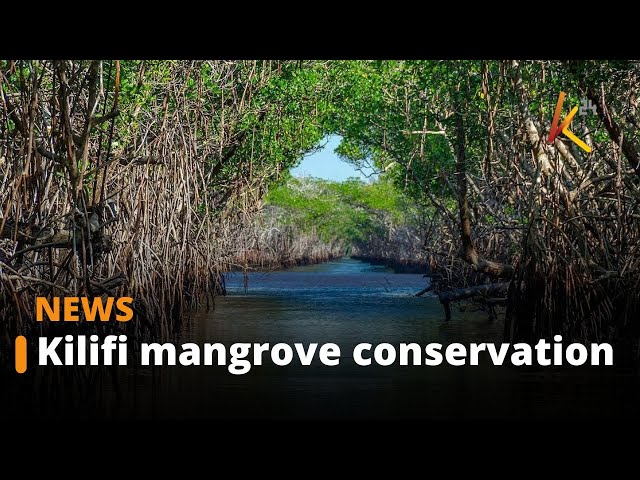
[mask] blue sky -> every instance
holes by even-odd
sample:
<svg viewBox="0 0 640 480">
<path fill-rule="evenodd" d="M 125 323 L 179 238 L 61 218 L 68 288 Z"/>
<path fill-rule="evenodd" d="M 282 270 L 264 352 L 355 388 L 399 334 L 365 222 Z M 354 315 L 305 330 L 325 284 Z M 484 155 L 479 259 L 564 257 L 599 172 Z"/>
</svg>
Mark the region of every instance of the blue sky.
<svg viewBox="0 0 640 480">
<path fill-rule="evenodd" d="M 365 181 L 368 181 L 367 177 L 363 175 L 352 166 L 339 158 L 334 150 L 340 143 L 341 137 L 333 135 L 324 139 L 321 143 L 326 143 L 325 147 L 321 150 L 305 157 L 299 165 L 290 171 L 294 177 L 311 176 L 336 181 L 343 181 L 350 177 L 358 177 Z M 371 174 L 371 169 L 366 172 Z"/>
</svg>

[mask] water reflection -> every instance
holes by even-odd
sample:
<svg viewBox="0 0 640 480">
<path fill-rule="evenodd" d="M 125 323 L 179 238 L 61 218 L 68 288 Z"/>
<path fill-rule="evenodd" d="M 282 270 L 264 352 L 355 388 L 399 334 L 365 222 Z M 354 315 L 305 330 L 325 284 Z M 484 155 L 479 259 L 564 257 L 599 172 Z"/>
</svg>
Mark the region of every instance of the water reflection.
<svg viewBox="0 0 640 480">
<path fill-rule="evenodd" d="M 377 366 L 363 367 L 356 365 L 350 355 L 355 343 L 440 343 L 501 342 L 502 323 L 489 321 L 483 312 L 454 313 L 452 321 L 444 321 L 444 312 L 435 297 L 414 297 L 426 285 L 422 275 L 398 274 L 354 260 L 345 259 L 320 265 L 300 267 L 281 272 L 249 274 L 247 292 L 241 273 L 228 276 L 229 296 L 216 298 L 215 309 L 198 311 L 184 325 L 176 342 L 269 343 L 337 343 L 343 352 L 339 367 L 324 366 L 316 360 L 309 366 L 301 366 L 297 359 L 284 368 L 266 362 L 244 375 L 231 375 L 225 366 L 112 368 L 100 378 L 100 384 L 75 381 L 51 384 L 58 401 L 43 400 L 38 406 L 31 400 L 20 402 L 15 394 L 7 395 L 3 403 L 11 402 L 12 408 L 2 410 L 13 415 L 65 417 L 74 416 L 132 418 L 369 418 L 424 418 L 447 419 L 480 418 L 578 418 L 637 417 L 639 396 L 636 378 L 610 369 L 594 371 L 581 368 L 558 370 L 519 369 L 484 365 L 476 367 Z M 25 383 L 25 394 L 32 396 L 33 390 Z M 75 392 L 83 385 L 86 392 Z"/>
<path fill-rule="evenodd" d="M 366 418 L 424 417 L 431 418 L 534 417 L 567 417 L 633 415 L 638 395 L 634 379 L 583 369 L 538 372 L 532 369 L 516 369 L 483 365 L 476 367 L 357 366 L 349 356 L 356 343 L 443 342 L 498 342 L 502 341 L 502 323 L 489 321 L 485 313 L 455 313 L 451 322 L 445 322 L 442 308 L 435 297 L 414 297 L 426 285 L 422 275 L 399 274 L 355 260 L 344 259 L 320 265 L 300 267 L 281 272 L 249 274 L 247 292 L 242 274 L 232 274 L 227 280 L 229 296 L 217 299 L 215 310 L 199 312 L 183 333 L 183 341 L 232 343 L 237 342 L 338 343 L 343 351 L 340 367 L 328 367 L 315 362 L 308 368 L 295 363 L 283 368 L 270 365 L 255 367 L 248 375 L 232 376 L 222 367 L 181 368 L 170 371 L 172 388 L 164 392 L 161 402 L 165 413 L 176 412 L 180 415 L 225 417 Z M 191 405 L 186 413 L 180 405 Z"/>
</svg>

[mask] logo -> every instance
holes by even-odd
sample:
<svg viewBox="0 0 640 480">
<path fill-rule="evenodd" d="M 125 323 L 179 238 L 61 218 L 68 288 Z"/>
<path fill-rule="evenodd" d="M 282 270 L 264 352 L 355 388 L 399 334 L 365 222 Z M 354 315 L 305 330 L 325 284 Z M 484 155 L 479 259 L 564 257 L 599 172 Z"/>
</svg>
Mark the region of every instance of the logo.
<svg viewBox="0 0 640 480">
<path fill-rule="evenodd" d="M 576 105 L 558 127 L 558 124 L 565 96 L 566 96 L 565 92 L 560 92 L 554 114 L 550 132 L 548 139 L 548 143 L 553 143 L 556 137 L 561 133 L 562 133 L 577 145 L 588 153 L 592 151 L 591 147 L 590 147 L 569 130 L 568 126 L 579 109 Z M 586 110 L 590 109 L 594 114 L 596 107 L 590 102 L 583 98 L 580 110 L 580 115 L 586 115 Z"/>
</svg>

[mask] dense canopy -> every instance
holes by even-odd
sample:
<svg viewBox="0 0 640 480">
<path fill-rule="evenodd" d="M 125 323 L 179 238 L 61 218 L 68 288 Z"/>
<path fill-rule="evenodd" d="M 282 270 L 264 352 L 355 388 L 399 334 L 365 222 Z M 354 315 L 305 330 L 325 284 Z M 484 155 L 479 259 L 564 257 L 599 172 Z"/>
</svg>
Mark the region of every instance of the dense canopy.
<svg viewBox="0 0 640 480">
<path fill-rule="evenodd" d="M 261 251 L 287 249 L 287 255 L 272 254 L 270 265 L 315 251 L 319 257 L 348 253 L 424 264 L 438 293 L 488 282 L 507 285 L 505 337 L 524 341 L 560 333 L 567 339 L 620 341 L 631 355 L 637 355 L 639 332 L 640 227 L 639 62 L 625 61 L 0 61 L 0 306 L 3 338 L 34 328 L 30 319 L 35 295 L 132 295 L 146 335 L 164 335 L 172 329 L 172 315 L 183 306 L 223 291 L 222 273 L 260 263 Z M 331 133 L 343 136 L 337 153 L 356 166 L 372 166 L 380 175 L 375 183 L 292 180 L 287 171 Z M 570 130 L 593 150 L 587 153 L 563 134 L 549 144 L 547 140 L 559 92 L 567 92 L 562 118 L 575 106 L 585 106 L 572 122 Z"/>
</svg>

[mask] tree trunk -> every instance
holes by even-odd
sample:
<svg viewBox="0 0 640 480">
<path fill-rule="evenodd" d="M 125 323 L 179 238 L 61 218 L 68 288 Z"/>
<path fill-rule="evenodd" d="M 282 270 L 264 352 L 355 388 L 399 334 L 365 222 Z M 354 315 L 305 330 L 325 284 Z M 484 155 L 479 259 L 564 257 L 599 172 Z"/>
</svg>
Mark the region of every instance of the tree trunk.
<svg viewBox="0 0 640 480">
<path fill-rule="evenodd" d="M 514 275 L 514 270 L 512 266 L 483 259 L 479 255 L 472 241 L 470 213 L 467 191 L 466 162 L 466 157 L 464 123 L 460 104 L 456 104 L 455 120 L 456 142 L 456 171 L 458 191 L 458 200 L 461 238 L 462 244 L 462 258 L 474 267 L 477 271 L 504 278 L 510 278 Z"/>
<path fill-rule="evenodd" d="M 623 153 L 629 164 L 634 170 L 636 174 L 640 177 L 640 155 L 629 139 L 624 137 L 620 127 L 613 118 L 607 106 L 604 96 L 598 96 L 592 89 L 588 89 L 587 97 L 597 106 L 597 112 L 598 116 L 603 123 L 612 140 L 618 145 L 620 145 Z"/>
</svg>

